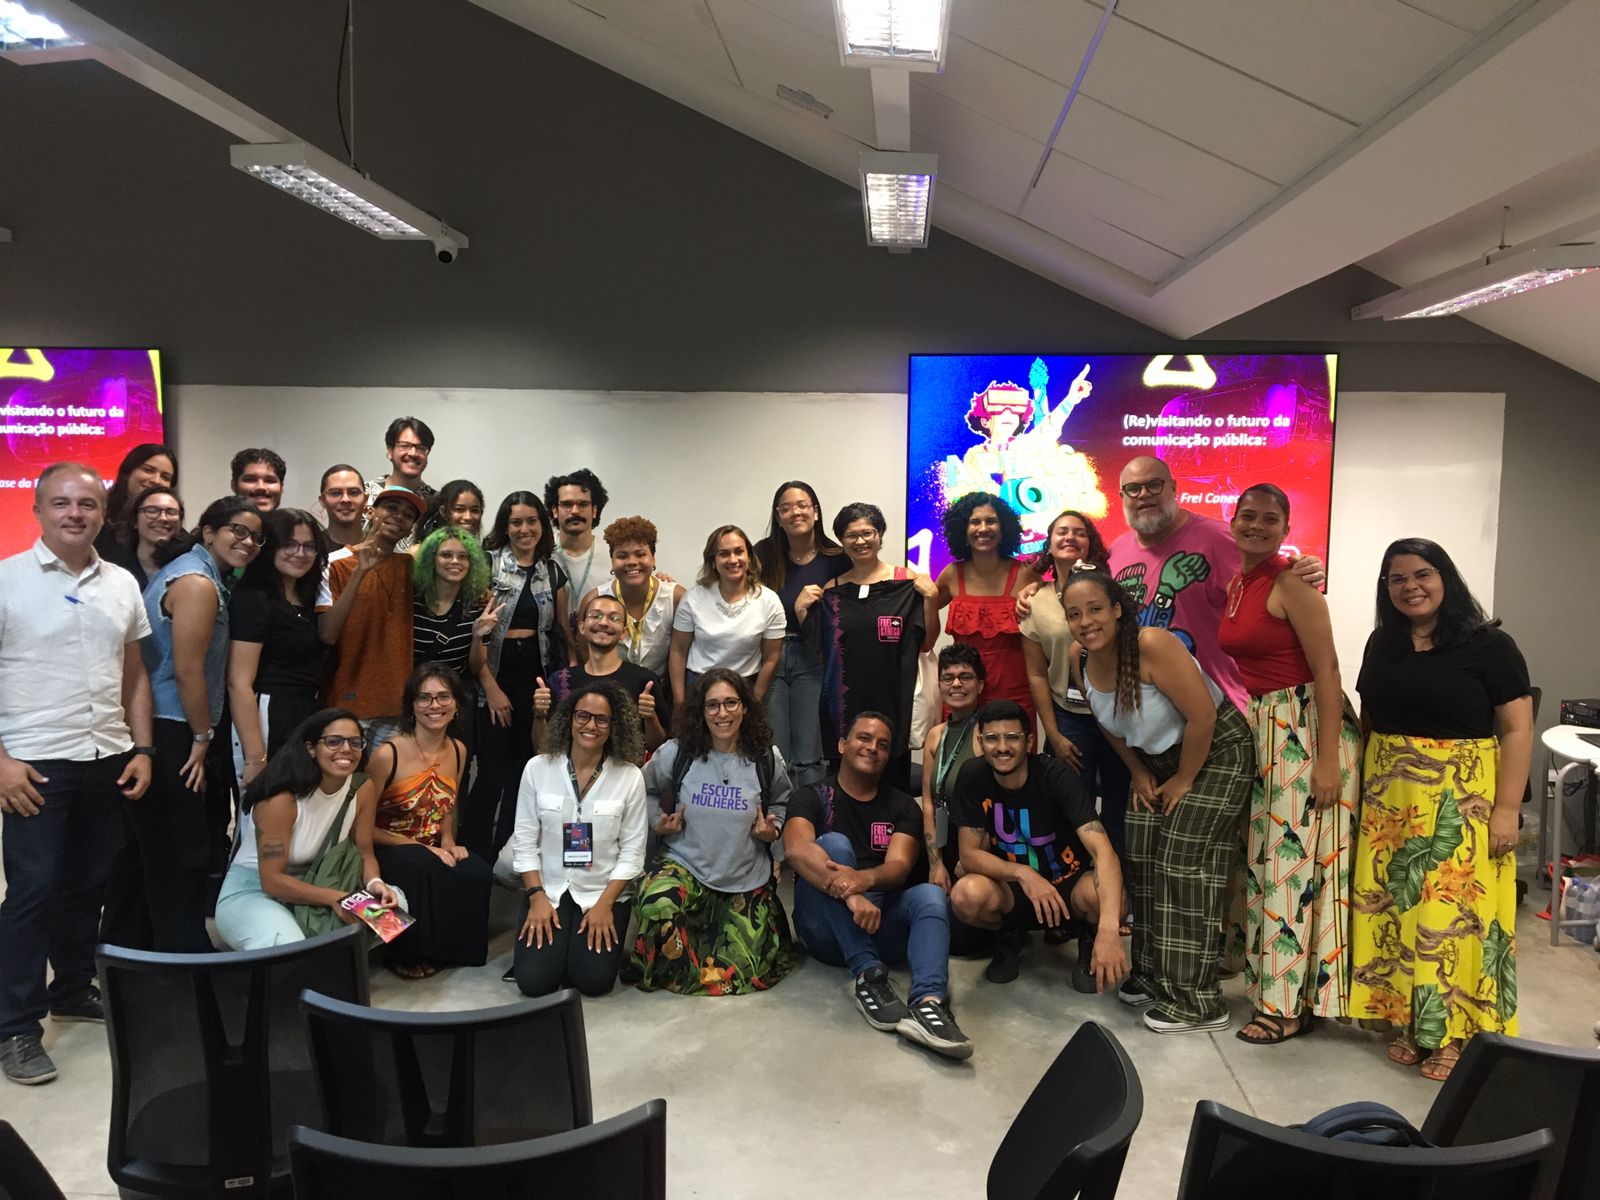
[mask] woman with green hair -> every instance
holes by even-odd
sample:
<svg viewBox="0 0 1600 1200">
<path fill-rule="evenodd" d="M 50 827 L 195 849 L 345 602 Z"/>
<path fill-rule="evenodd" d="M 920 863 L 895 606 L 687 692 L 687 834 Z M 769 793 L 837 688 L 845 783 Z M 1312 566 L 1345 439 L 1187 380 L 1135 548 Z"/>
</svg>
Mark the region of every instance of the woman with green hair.
<svg viewBox="0 0 1600 1200">
<path fill-rule="evenodd" d="M 487 661 L 485 640 L 497 626 L 501 607 L 490 594 L 490 569 L 487 557 L 474 535 L 459 527 L 436 529 L 421 542 L 413 567 L 413 633 L 414 665 L 432 661 L 450 666 L 466 680 L 475 680 Z"/>
</svg>

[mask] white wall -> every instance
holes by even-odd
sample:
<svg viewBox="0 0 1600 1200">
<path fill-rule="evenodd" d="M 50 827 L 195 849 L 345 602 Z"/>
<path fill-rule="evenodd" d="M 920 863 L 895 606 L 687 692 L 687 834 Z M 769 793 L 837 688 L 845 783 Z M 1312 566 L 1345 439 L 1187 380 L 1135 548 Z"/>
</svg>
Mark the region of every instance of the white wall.
<svg viewBox="0 0 1600 1200">
<path fill-rule="evenodd" d="M 540 494 L 548 477 L 586 466 L 598 473 L 610 495 L 604 520 L 637 513 L 652 519 L 659 529 L 658 563 L 682 582 L 691 582 L 699 567 L 705 536 L 722 522 L 740 524 L 754 540 L 765 534 L 773 488 L 787 479 L 805 479 L 817 489 L 828 520 L 846 502 L 866 499 L 882 506 L 888 525 L 887 547 L 903 544 L 905 516 L 905 397 L 881 394 L 697 393 L 615 393 L 517 390 L 187 386 L 170 388 L 185 502 L 192 515 L 229 489 L 228 464 L 236 449 L 269 445 L 289 462 L 284 502 L 314 510 L 318 482 L 325 467 L 346 460 L 370 477 L 387 467 L 382 436 L 392 416 L 415 415 L 431 425 L 437 441 L 425 479 L 435 487 L 460 476 L 477 482 L 486 492 L 486 525 L 503 495 L 524 488 Z"/>
<path fill-rule="evenodd" d="M 1503 393 L 1342 393 L 1337 397 L 1328 596 L 1345 690 L 1353 697 L 1363 649 L 1373 627 L 1377 578 L 1384 550 L 1397 538 L 1418 536 L 1432 539 L 1446 548 L 1484 608 L 1493 612 L 1505 405 Z"/>
</svg>

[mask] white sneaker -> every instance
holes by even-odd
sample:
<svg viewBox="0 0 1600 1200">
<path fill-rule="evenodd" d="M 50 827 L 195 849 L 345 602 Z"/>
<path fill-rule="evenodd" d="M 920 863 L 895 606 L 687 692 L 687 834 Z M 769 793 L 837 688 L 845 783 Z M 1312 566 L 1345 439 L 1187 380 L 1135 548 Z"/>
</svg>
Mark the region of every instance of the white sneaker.
<svg viewBox="0 0 1600 1200">
<path fill-rule="evenodd" d="M 1226 1010 L 1216 1017 L 1193 1022 L 1176 1019 L 1157 1006 L 1144 1013 L 1143 1022 L 1149 1030 L 1159 1033 L 1178 1033 L 1227 1030 L 1232 1020 Z"/>
</svg>

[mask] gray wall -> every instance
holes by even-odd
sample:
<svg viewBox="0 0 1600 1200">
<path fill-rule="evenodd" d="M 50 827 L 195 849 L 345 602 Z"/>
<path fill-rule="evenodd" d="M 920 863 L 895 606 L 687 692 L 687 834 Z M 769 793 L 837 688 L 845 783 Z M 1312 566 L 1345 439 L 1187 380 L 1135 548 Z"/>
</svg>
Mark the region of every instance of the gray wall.
<svg viewBox="0 0 1600 1200">
<path fill-rule="evenodd" d="M 854 191 L 459 0 L 386 0 L 357 6 L 358 159 L 379 181 L 469 233 L 473 244 L 452 267 L 439 267 L 423 246 L 381 244 L 279 195 L 227 166 L 228 135 L 93 63 L 23 69 L 0 62 L 0 223 L 14 228 L 16 244 L 0 247 L 0 335 L 13 344 L 161 345 L 172 381 L 184 383 L 860 392 L 904 390 L 907 353 L 942 350 L 1174 350 L 1166 337 L 937 231 L 927 252 L 896 258 L 864 247 Z M 1584 596 L 1600 595 L 1600 563 L 1592 552 L 1591 455 L 1600 438 L 1600 385 L 1460 321 L 1352 324 L 1348 308 L 1387 289 L 1381 280 L 1351 268 L 1219 327 L 1199 349 L 1247 344 L 1342 352 L 1341 387 L 1354 390 L 1495 391 L 1507 394 L 1497 605 L 1551 699 L 1599 692 L 1600 637 L 1580 617 Z M 339 146 L 333 98 L 342 6 L 321 0 L 201 6 L 144 0 L 86 0 L 90 8 L 328 151 Z"/>
</svg>

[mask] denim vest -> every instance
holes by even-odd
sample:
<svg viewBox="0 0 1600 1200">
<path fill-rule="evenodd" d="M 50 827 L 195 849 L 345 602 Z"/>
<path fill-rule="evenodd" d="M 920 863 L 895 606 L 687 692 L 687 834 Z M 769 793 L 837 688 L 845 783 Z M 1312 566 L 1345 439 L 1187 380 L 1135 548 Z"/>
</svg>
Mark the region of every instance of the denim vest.
<svg viewBox="0 0 1600 1200">
<path fill-rule="evenodd" d="M 173 651 L 172 619 L 162 608 L 162 601 L 171 582 L 185 575 L 204 575 L 218 592 L 217 613 L 206 653 L 204 670 L 207 689 L 210 722 L 213 727 L 220 721 L 225 695 L 225 675 L 229 636 L 228 605 L 229 591 L 209 550 L 202 543 L 197 545 L 162 568 L 151 580 L 144 592 L 144 599 L 153 634 L 141 642 L 141 649 L 152 686 L 155 718 L 187 722 L 176 678 Z"/>
<path fill-rule="evenodd" d="M 566 574 L 552 559 L 545 559 L 526 569 L 518 564 L 513 551 L 508 545 L 490 553 L 491 587 L 495 601 L 502 605 L 499 621 L 487 647 L 487 665 L 491 674 L 497 673 L 506 632 L 526 580 L 538 613 L 538 636 L 541 661 L 548 673 L 566 665 L 564 656 L 560 663 L 552 664 L 552 636 L 555 624 L 555 592 L 566 584 Z"/>
</svg>

